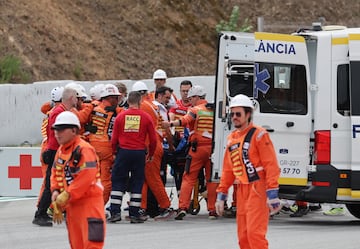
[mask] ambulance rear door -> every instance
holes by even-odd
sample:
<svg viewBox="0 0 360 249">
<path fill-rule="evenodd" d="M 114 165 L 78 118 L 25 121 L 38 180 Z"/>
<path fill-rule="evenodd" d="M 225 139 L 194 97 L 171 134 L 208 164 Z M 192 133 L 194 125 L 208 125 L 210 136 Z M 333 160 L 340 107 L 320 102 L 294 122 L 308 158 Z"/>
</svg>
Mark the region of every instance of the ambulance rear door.
<svg viewBox="0 0 360 249">
<path fill-rule="evenodd" d="M 350 62 L 349 66 L 350 92 L 350 102 L 351 124 L 352 131 L 351 148 L 351 197 L 354 199 L 360 199 L 360 29 L 354 29 L 353 32 L 349 33 L 349 58 Z"/>
<path fill-rule="evenodd" d="M 253 87 L 254 53 L 254 33 L 230 32 L 224 32 L 219 36 L 217 62 L 216 83 L 214 101 L 215 99 L 213 144 L 212 163 L 212 180 L 218 182 L 221 176 L 224 152 L 226 145 L 226 139 L 232 128 L 230 118 L 228 114 L 229 110 L 228 106 L 230 98 L 240 93 L 247 94 L 251 94 Z"/>
<path fill-rule="evenodd" d="M 301 36 L 266 33 L 255 33 L 255 48 L 254 81 L 253 96 L 256 108 L 254 115 L 254 123 L 265 128 L 268 131 L 273 142 L 281 169 L 281 177 L 279 181 L 282 188 L 279 190 L 284 192 L 302 188 L 308 184 L 308 167 L 310 160 L 310 136 L 312 129 L 312 121 L 310 87 L 310 77 L 308 55 L 305 38 Z"/>
</svg>

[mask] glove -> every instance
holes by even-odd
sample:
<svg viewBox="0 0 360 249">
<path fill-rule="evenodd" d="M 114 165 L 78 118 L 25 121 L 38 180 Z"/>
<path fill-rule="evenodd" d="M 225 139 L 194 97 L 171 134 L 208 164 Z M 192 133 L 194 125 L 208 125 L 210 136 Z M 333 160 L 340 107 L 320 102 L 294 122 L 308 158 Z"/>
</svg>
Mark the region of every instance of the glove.
<svg viewBox="0 0 360 249">
<path fill-rule="evenodd" d="M 227 194 L 226 194 L 219 192 L 217 195 L 217 199 L 215 204 L 216 212 L 219 216 L 222 216 L 224 211 L 224 207 L 225 201 L 227 198 Z"/>
<path fill-rule="evenodd" d="M 53 201 L 52 204 L 54 210 L 53 215 L 53 222 L 57 224 L 61 224 L 62 223 L 64 219 L 63 214 L 60 208 L 59 208 L 57 203 L 55 202 L 57 201 Z"/>
<path fill-rule="evenodd" d="M 68 192 L 64 191 L 58 195 L 55 201 L 58 206 L 63 207 L 66 205 L 69 199 L 70 195 Z"/>
<path fill-rule="evenodd" d="M 270 215 L 272 215 L 280 211 L 281 207 L 282 209 L 280 200 L 278 197 L 278 189 L 271 189 L 266 191 L 267 197 L 267 203 L 269 207 L 270 211 Z"/>
</svg>

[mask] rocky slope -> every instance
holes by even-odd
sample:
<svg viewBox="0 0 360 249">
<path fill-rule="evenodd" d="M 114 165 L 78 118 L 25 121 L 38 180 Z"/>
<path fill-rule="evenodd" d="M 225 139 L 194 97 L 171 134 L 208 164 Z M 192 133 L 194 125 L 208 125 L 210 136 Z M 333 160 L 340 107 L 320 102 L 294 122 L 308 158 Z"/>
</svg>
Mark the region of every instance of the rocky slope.
<svg viewBox="0 0 360 249">
<path fill-rule="evenodd" d="M 29 82 L 46 80 L 67 79 L 89 80 L 110 79 L 135 79 L 150 78 L 154 69 L 161 68 L 167 71 L 169 77 L 192 75 L 211 75 L 215 73 L 217 35 L 214 27 L 222 20 L 228 20 L 233 6 L 239 5 L 241 20 L 248 18 L 256 31 L 256 17 L 263 16 L 265 20 L 265 31 L 282 32 L 291 32 L 304 25 L 309 25 L 320 17 L 324 17 L 327 24 L 339 24 L 351 27 L 360 26 L 360 0 L 316 0 L 304 0 L 300 1 L 290 0 L 205 0 L 102 0 L 81 1 L 77 0 L 10 0 L 0 2 L 0 58 L 11 54 L 20 58 L 24 69 L 29 75 Z"/>
</svg>

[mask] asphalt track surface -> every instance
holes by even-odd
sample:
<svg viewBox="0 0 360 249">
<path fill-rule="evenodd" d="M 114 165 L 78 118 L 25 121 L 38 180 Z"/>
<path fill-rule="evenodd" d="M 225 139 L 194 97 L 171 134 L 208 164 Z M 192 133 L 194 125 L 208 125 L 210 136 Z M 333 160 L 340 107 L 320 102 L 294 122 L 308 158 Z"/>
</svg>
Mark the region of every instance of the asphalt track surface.
<svg viewBox="0 0 360 249">
<path fill-rule="evenodd" d="M 142 224 L 132 224 L 124 219 L 120 222 L 115 224 L 107 224 L 105 248 L 148 249 L 199 249 L 203 248 L 210 249 L 220 249 L 237 248 L 236 225 L 234 219 L 222 218 L 215 220 L 209 220 L 204 201 L 202 201 L 200 213 L 194 216 L 190 215 L 186 216 L 183 221 L 176 221 L 172 219 L 167 221 L 158 221 L 150 220 Z M 276 216 L 270 221 L 268 234 L 269 248 L 276 249 L 360 249 L 360 221 L 348 213 L 339 217 L 328 217 L 319 212 L 312 212 L 301 218 L 290 218 L 288 214 L 281 214 Z M 39 248 L 54 249 L 70 248 L 67 237 L 67 232 L 65 224 L 57 225 L 50 227 L 39 227 L 31 223 L 35 210 L 36 198 L 0 198 L 0 249 L 35 249 Z M 174 208 L 177 208 L 177 201 L 175 198 L 172 202 Z M 124 217 L 126 212 L 121 212 Z"/>
</svg>

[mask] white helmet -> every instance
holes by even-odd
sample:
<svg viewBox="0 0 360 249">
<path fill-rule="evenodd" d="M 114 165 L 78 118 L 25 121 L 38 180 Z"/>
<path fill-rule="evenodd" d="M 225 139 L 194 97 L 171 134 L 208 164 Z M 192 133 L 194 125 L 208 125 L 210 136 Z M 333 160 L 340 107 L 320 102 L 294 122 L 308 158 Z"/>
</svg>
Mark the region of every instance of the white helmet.
<svg viewBox="0 0 360 249">
<path fill-rule="evenodd" d="M 153 79 L 167 79 L 167 75 L 165 71 L 161 69 L 157 69 L 153 74 Z"/>
<path fill-rule="evenodd" d="M 238 94 L 231 99 L 229 107 L 231 108 L 234 107 L 249 107 L 253 109 L 254 109 L 254 105 L 251 99 L 247 96 L 242 94 Z"/>
<path fill-rule="evenodd" d="M 148 88 L 146 84 L 145 83 L 141 81 L 138 81 L 134 83 L 132 87 L 132 91 L 148 91 Z"/>
<path fill-rule="evenodd" d="M 78 117 L 73 113 L 69 111 L 66 111 L 62 112 L 56 117 L 55 122 L 52 127 L 54 130 L 59 129 L 63 127 L 68 127 L 75 126 L 79 128 L 80 130 L 80 123 Z"/>
<path fill-rule="evenodd" d="M 89 98 L 88 97 L 87 93 L 86 95 L 86 90 L 84 86 L 80 84 L 79 85 L 81 90 L 82 96 L 81 97 L 85 99 Z"/>
<path fill-rule="evenodd" d="M 99 100 L 101 99 L 100 95 L 101 89 L 106 85 L 102 84 L 98 84 L 96 85 L 89 90 L 90 96 L 92 99 Z"/>
<path fill-rule="evenodd" d="M 205 91 L 203 87 L 199 85 L 194 85 L 196 86 L 191 87 L 188 93 L 187 97 L 190 98 L 188 97 L 199 96 L 204 96 L 206 95 Z"/>
<path fill-rule="evenodd" d="M 107 84 L 103 86 L 100 91 L 100 98 L 104 98 L 110 96 L 120 96 L 119 90 L 118 89 L 115 85 L 111 84 Z"/>
<path fill-rule="evenodd" d="M 62 87 L 56 87 L 52 89 L 51 92 L 51 101 L 56 102 L 57 102 L 61 101 L 62 97 L 62 95 L 64 88 Z"/>
<path fill-rule="evenodd" d="M 91 99 L 96 100 L 97 100 L 96 97 L 96 87 L 94 86 L 89 89 L 89 94 L 91 98 Z"/>
<path fill-rule="evenodd" d="M 65 87 L 66 88 L 70 88 L 75 90 L 77 94 L 77 97 L 82 98 L 87 98 L 86 91 L 85 93 L 85 88 L 79 84 L 74 82 L 70 82 L 72 83 L 68 83 Z"/>
</svg>

